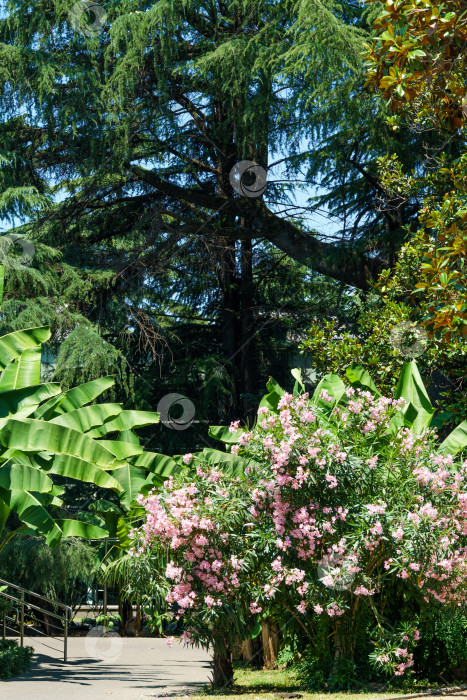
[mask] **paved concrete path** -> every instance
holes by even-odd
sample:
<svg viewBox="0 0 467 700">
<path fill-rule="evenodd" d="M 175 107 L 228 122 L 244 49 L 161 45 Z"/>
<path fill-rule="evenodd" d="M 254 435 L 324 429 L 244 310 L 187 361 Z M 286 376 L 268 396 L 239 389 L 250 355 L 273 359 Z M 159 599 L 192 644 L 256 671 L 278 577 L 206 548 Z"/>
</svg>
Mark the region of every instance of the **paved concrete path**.
<svg viewBox="0 0 467 700">
<path fill-rule="evenodd" d="M 0 696 L 1 700 L 117 700 L 145 700 L 151 698 L 190 694 L 194 691 L 202 688 L 209 679 L 210 671 L 209 654 L 199 649 L 186 648 L 176 640 L 172 648 L 168 647 L 165 639 L 137 638 L 124 638 L 113 636 L 108 638 L 74 637 L 68 640 L 68 663 L 63 662 L 63 640 L 55 638 L 28 638 L 24 643 L 34 647 L 35 652 L 29 672 L 6 681 L 0 681 Z"/>
<path fill-rule="evenodd" d="M 457 693 L 453 695 L 447 695 L 443 693 L 442 694 L 440 690 L 440 695 L 431 695 L 421 698 L 421 700 L 425 700 L 425 697 L 429 700 L 432 698 L 435 700 L 438 698 L 440 700 L 455 700 L 455 699 L 467 697 L 467 692 L 465 691 Z M 402 695 L 402 700 L 403 700 L 403 696 Z"/>
</svg>

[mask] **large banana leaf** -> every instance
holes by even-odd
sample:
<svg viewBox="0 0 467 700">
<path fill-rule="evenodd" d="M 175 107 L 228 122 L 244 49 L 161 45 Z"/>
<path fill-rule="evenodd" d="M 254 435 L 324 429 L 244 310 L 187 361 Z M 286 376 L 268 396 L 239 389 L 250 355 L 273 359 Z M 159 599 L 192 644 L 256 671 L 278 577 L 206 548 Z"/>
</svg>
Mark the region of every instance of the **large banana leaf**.
<svg viewBox="0 0 467 700">
<path fill-rule="evenodd" d="M 102 519 L 105 524 L 106 529 L 109 531 L 109 536 L 113 538 L 117 536 L 117 528 L 119 519 L 122 517 L 122 509 L 117 505 L 105 499 L 99 499 L 91 505 L 92 510 Z M 80 514 L 81 519 L 84 514 Z"/>
<path fill-rule="evenodd" d="M 0 468 L 0 487 L 9 490 L 18 490 L 22 489 L 27 491 L 42 492 L 51 492 L 53 487 L 53 482 L 47 475 L 40 470 L 21 464 L 6 464 Z"/>
<path fill-rule="evenodd" d="M 163 486 L 165 479 L 159 475 L 154 473 L 149 473 L 144 482 L 140 488 L 140 493 L 145 496 L 151 491 L 155 488 L 159 488 Z"/>
<path fill-rule="evenodd" d="M 257 464 L 252 460 L 246 459 L 230 453 L 226 453 L 215 449 L 208 448 L 204 448 L 200 455 L 210 464 L 219 466 L 223 474 L 234 477 L 244 474 L 245 468 Z"/>
<path fill-rule="evenodd" d="M 81 458 L 62 454 L 49 456 L 47 459 L 42 456 L 35 457 L 34 462 L 47 474 L 54 474 L 88 483 L 92 483 L 100 487 L 112 489 L 120 491 L 121 487 L 119 483 L 110 473 L 99 467 Z"/>
<path fill-rule="evenodd" d="M 121 441 L 133 444 L 138 445 L 140 444 L 140 440 L 137 434 L 132 430 L 125 430 L 121 431 L 117 439 Z"/>
<path fill-rule="evenodd" d="M 271 376 L 267 383 L 267 388 L 269 393 L 263 397 L 260 403 L 260 407 L 265 407 L 272 411 L 277 411 L 278 404 L 281 397 L 285 392 L 275 380 Z"/>
<path fill-rule="evenodd" d="M 9 508 L 15 512 L 24 523 L 38 534 L 45 536 L 47 544 L 52 545 L 57 544 L 62 536 L 62 532 L 51 516 L 35 494 L 24 490 L 7 490 L 0 487 L 0 500 Z"/>
<path fill-rule="evenodd" d="M 61 390 L 59 384 L 53 383 L 34 385 L 18 389 L 0 392 L 0 419 L 12 415 L 26 417 L 32 414 L 41 402 L 59 394 Z"/>
<path fill-rule="evenodd" d="M 465 421 L 458 426 L 457 426 L 443 442 L 440 446 L 440 451 L 444 453 L 455 455 L 463 450 L 467 447 L 467 421 Z"/>
<path fill-rule="evenodd" d="M 40 327 L 24 330 L 16 331 L 1 337 L 0 338 L 0 369 L 4 369 L 10 362 L 20 356 L 27 349 L 39 346 L 50 338 L 51 333 L 49 327 Z"/>
<path fill-rule="evenodd" d="M 368 390 L 375 396 L 377 397 L 381 396 L 369 373 L 362 367 L 356 364 L 352 364 L 346 371 L 346 375 L 353 387 Z"/>
<path fill-rule="evenodd" d="M 46 452 L 63 453 L 80 457 L 99 466 L 110 468 L 115 465 L 115 457 L 106 449 L 95 440 L 70 428 L 39 420 L 26 418 L 22 419 L 4 419 L 0 427 L 0 444 L 8 448 L 12 448 L 31 453 Z"/>
<path fill-rule="evenodd" d="M 395 393 L 395 399 L 403 398 L 410 404 L 403 415 L 403 424 L 410 428 L 413 433 L 418 435 L 422 433 L 429 427 L 435 410 L 432 406 L 417 367 L 416 363 L 413 359 L 410 363 L 405 363 L 402 369 Z M 399 427 L 396 420 L 393 424 L 394 427 Z"/>
<path fill-rule="evenodd" d="M 170 475 L 180 471 L 180 468 L 172 458 L 158 453 L 148 452 L 144 452 L 132 461 L 135 466 L 142 467 L 151 472 L 164 477 L 169 477 Z"/>
<path fill-rule="evenodd" d="M 107 390 L 113 386 L 115 382 L 112 377 L 104 377 L 73 388 L 63 393 L 60 402 L 53 400 L 40 407 L 35 413 L 34 417 L 48 420 L 58 415 L 69 412 L 82 407 L 90 403 Z"/>
<path fill-rule="evenodd" d="M 293 392 L 294 397 L 298 396 L 306 391 L 302 375 L 302 370 L 299 368 L 295 368 L 291 370 L 291 373 L 295 380 L 296 380 L 294 385 Z"/>
<path fill-rule="evenodd" d="M 9 515 L 11 510 L 7 504 L 2 501 L 1 496 L 0 497 L 0 534 L 1 534 L 6 524 Z"/>
<path fill-rule="evenodd" d="M 244 429 L 240 429 L 230 432 L 229 428 L 224 426 L 211 426 L 209 429 L 209 436 L 225 444 L 237 444 L 240 437 L 245 431 Z"/>
<path fill-rule="evenodd" d="M 338 375 L 330 373 L 322 378 L 315 389 L 312 400 L 319 405 L 326 406 L 327 404 L 320 397 L 321 392 L 324 390 L 334 399 L 335 404 L 337 404 L 345 393 L 346 387 L 341 378 Z"/>
<path fill-rule="evenodd" d="M 93 524 L 87 523 L 81 521 L 69 519 L 59 519 L 55 522 L 62 532 L 62 537 L 71 537 L 88 538 L 101 539 L 109 536 L 109 531 Z"/>
<path fill-rule="evenodd" d="M 103 445 L 107 449 L 119 460 L 125 460 L 140 454 L 143 452 L 143 447 L 137 444 L 129 443 L 116 440 L 99 440 L 99 444 Z"/>
<path fill-rule="evenodd" d="M 122 411 L 122 406 L 116 403 L 112 404 L 100 404 L 87 406 L 62 414 L 51 419 L 50 422 L 58 425 L 62 425 L 84 433 L 88 432 L 108 421 L 117 417 Z"/>
<path fill-rule="evenodd" d="M 118 432 L 151 425 L 159 422 L 160 418 L 159 414 L 154 412 L 130 410 L 123 410 L 116 419 L 107 422 L 88 432 L 89 436 L 97 438 L 112 432 Z"/>
<path fill-rule="evenodd" d="M 0 379 L 0 391 L 7 391 L 15 389 L 19 389 L 39 384 L 40 380 L 41 360 L 42 351 L 40 345 L 24 351 L 19 358 L 11 362 L 4 370 Z"/>
<path fill-rule="evenodd" d="M 126 466 L 113 470 L 112 474 L 122 487 L 123 491 L 120 501 L 126 509 L 130 509 L 131 505 L 135 500 L 144 484 L 146 483 L 146 474 L 144 469 L 128 464 Z"/>
</svg>

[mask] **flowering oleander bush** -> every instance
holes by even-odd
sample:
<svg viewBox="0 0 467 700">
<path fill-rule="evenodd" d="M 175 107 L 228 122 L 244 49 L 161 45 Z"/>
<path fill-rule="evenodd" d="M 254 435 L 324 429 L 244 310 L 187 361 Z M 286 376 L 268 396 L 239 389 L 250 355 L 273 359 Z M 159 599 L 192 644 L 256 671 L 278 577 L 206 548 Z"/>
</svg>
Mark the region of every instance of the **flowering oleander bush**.
<svg viewBox="0 0 467 700">
<path fill-rule="evenodd" d="M 184 457 L 185 468 L 166 482 L 164 488 L 139 499 L 147 514 L 142 530 L 134 532 L 134 557 L 143 557 L 154 550 L 170 548 L 171 560 L 162 576 L 170 582 L 167 601 L 175 604 L 185 627 L 184 642 L 207 644 L 226 650 L 236 637 L 249 637 L 258 632 L 257 620 L 267 613 L 306 633 L 319 665 L 331 676 L 343 659 L 380 673 L 402 676 L 414 665 L 413 652 L 419 640 L 417 620 L 443 606 L 463 606 L 466 596 L 467 462 L 437 450 L 436 433 L 426 427 L 420 435 L 405 425 L 412 409 L 403 398 L 389 399 L 360 388 L 350 387 L 334 396 L 321 388 L 313 397 L 283 393 L 262 403 L 255 428 L 244 432 L 236 422 L 224 436 L 229 454 L 208 450 Z"/>
</svg>

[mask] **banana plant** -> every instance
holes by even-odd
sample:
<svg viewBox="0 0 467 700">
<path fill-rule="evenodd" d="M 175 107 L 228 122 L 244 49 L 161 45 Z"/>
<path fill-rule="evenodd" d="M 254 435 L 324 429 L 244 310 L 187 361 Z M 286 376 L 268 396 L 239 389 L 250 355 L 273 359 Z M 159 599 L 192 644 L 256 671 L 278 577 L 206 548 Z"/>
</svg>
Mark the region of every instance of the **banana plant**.
<svg viewBox="0 0 467 700">
<path fill-rule="evenodd" d="M 115 383 L 111 377 L 104 377 L 63 392 L 59 382 L 40 383 L 41 345 L 49 340 L 51 334 L 48 326 L 12 332 L 0 338 L 0 550 L 14 534 L 34 534 L 44 536 L 49 546 L 57 545 L 61 538 L 70 536 L 96 538 L 108 537 L 104 519 L 95 524 L 81 520 L 53 518 L 49 507 L 63 505 L 60 496 L 65 490 L 54 483 L 55 475 L 113 490 L 128 509 L 141 488 L 149 489 L 160 484 L 177 465 L 161 454 L 144 452 L 133 429 L 156 424 L 159 419 L 158 413 L 126 410 L 118 403 L 93 403 Z M 13 510 L 22 525 L 2 538 L 8 517 Z M 0 302 L 3 289 L 3 267 L 0 265 Z"/>
<path fill-rule="evenodd" d="M 0 338 L 0 534 L 4 528 L 10 511 L 14 511 L 22 524 L 20 531 L 44 535 L 50 545 L 57 544 L 62 537 L 75 536 L 98 538 L 108 536 L 108 531 L 103 528 L 80 520 L 54 519 L 47 506 L 61 506 L 60 494 L 64 490 L 53 483 L 54 475 L 90 483 L 112 490 L 125 498 L 132 498 L 142 479 L 135 481 L 133 469 L 128 460 L 132 457 L 144 453 L 142 448 L 130 448 L 122 441 L 105 439 L 110 435 L 157 423 L 159 414 L 150 412 L 124 411 L 121 405 L 113 403 L 91 404 L 114 384 L 114 379 L 107 377 L 92 381 L 64 392 L 58 383 L 40 384 L 41 345 L 50 338 L 50 330 L 44 327 L 13 332 Z M 147 473 L 142 470 L 143 481 L 147 480 Z"/>
<path fill-rule="evenodd" d="M 408 406 L 392 420 L 390 430 L 395 431 L 402 427 L 408 428 L 415 434 L 421 434 L 432 425 L 437 425 L 435 412 L 425 388 L 415 360 L 403 365 L 395 393 L 394 399 L 404 398 Z M 346 370 L 347 385 L 337 374 L 328 374 L 321 379 L 314 391 L 312 400 L 321 410 L 323 417 L 337 404 L 345 405 L 347 398 L 345 392 L 348 385 L 369 391 L 375 396 L 381 396 L 369 374 L 365 369 L 355 364 Z M 456 455 L 467 447 L 467 421 L 464 421 L 439 445 L 440 452 Z M 281 397 L 285 392 L 271 377 L 267 384 L 268 392 L 259 404 L 272 412 L 278 412 L 277 406 Z M 232 432 L 225 426 L 212 426 L 209 432 L 210 436 L 226 444 L 236 444 L 243 429 Z M 305 392 L 300 369 L 293 369 L 292 374 L 296 381 L 293 391 L 295 397 Z M 320 396 L 323 389 L 334 399 L 331 403 L 323 401 Z M 241 458 L 235 458 L 237 468 L 242 469 Z M 234 455 L 221 453 L 225 457 Z"/>
</svg>

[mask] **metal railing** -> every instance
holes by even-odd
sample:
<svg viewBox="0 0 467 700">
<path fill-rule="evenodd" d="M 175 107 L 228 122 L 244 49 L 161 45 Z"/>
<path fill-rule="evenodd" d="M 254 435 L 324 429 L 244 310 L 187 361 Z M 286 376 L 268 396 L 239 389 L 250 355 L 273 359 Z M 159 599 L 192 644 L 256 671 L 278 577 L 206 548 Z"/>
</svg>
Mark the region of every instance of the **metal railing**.
<svg viewBox="0 0 467 700">
<path fill-rule="evenodd" d="M 48 625 L 61 630 L 64 634 L 64 661 L 67 662 L 68 640 L 68 627 L 72 614 L 72 608 L 64 604 L 21 587 L 4 580 L 0 578 L 0 586 L 6 586 L 9 588 L 20 592 L 20 599 L 12 595 L 3 590 L 0 590 L 0 597 L 4 598 L 12 602 L 11 608 L 16 609 L 16 620 L 8 616 L 6 608 L 3 612 L 3 640 L 6 636 L 6 630 L 17 631 L 10 627 L 5 623 L 10 622 L 19 625 L 20 631 L 21 647 L 24 647 L 25 607 L 31 610 L 40 612 L 63 622 L 63 628 L 49 622 Z M 48 610 L 25 600 L 25 594 L 30 597 L 49 603 L 64 610 L 64 615 Z M 36 628 L 28 625 L 28 628 L 34 629 L 39 634 L 47 635 Z"/>
</svg>

